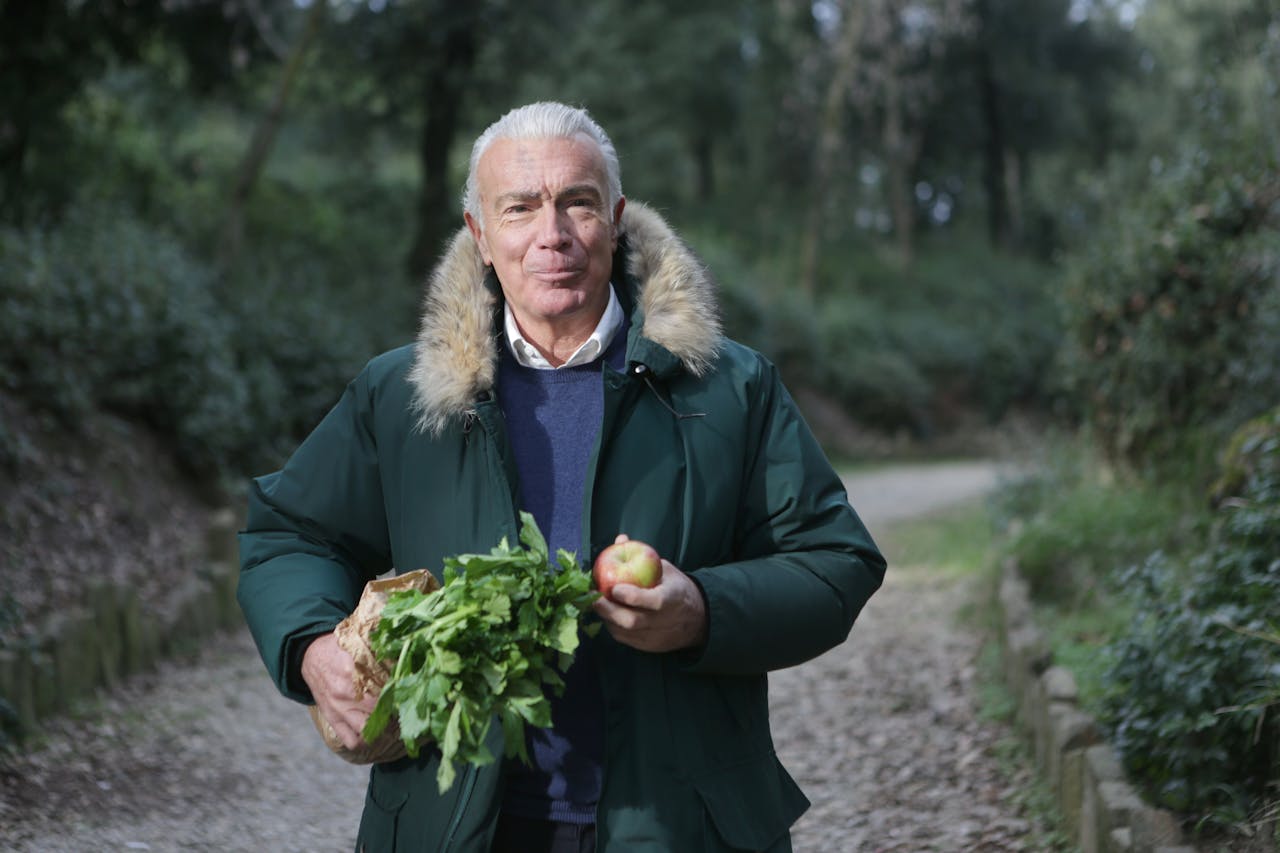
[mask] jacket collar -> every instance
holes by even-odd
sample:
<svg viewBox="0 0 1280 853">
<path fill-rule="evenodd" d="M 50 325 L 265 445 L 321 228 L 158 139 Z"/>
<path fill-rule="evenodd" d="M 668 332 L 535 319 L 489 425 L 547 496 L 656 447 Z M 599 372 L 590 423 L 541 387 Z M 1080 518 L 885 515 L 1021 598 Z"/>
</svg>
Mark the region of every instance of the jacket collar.
<svg viewBox="0 0 1280 853">
<path fill-rule="evenodd" d="M 490 270 L 486 268 L 467 228 L 459 229 L 427 283 L 413 365 L 409 374 L 417 430 L 438 435 L 450 420 L 473 412 L 477 401 L 493 389 L 496 380 L 499 343 L 494 319 L 500 318 L 501 292 Z M 683 369 L 696 376 L 706 375 L 714 363 L 723 338 L 715 287 L 708 271 L 656 212 L 641 203 L 627 202 L 620 224 L 619 252 L 615 255 L 615 282 L 620 261 L 626 276 L 619 296 L 629 312 L 632 330 L 629 351 L 633 356 L 642 349 L 668 369 Z"/>
</svg>

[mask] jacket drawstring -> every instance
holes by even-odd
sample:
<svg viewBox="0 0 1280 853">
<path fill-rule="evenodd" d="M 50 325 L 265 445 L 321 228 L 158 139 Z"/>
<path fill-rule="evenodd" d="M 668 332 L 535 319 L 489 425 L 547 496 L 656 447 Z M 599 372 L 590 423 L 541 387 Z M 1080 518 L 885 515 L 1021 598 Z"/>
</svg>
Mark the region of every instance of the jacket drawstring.
<svg viewBox="0 0 1280 853">
<path fill-rule="evenodd" d="M 632 375 L 643 380 L 658 401 L 675 417 L 679 420 L 702 417 L 706 416 L 707 412 L 682 413 L 675 410 L 658 391 L 650 377 L 650 371 L 644 363 L 637 362 L 632 364 L 630 371 Z"/>
</svg>

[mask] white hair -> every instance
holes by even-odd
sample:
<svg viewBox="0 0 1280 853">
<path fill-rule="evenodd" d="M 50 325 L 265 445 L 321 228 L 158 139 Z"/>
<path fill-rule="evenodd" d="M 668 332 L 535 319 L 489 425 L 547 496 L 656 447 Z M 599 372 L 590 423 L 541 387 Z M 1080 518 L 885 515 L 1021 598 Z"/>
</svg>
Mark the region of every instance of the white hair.
<svg viewBox="0 0 1280 853">
<path fill-rule="evenodd" d="M 609 210 L 613 211 L 622 196 L 619 161 L 614 145 L 600 125 L 593 120 L 585 109 L 577 108 L 554 102 L 539 102 L 512 109 L 488 127 L 475 141 L 472 148 L 468 175 L 462 198 L 463 209 L 474 218 L 479 218 L 481 212 L 477 176 L 478 162 L 496 139 L 566 139 L 585 134 L 597 146 L 604 160 L 609 198 Z"/>
</svg>

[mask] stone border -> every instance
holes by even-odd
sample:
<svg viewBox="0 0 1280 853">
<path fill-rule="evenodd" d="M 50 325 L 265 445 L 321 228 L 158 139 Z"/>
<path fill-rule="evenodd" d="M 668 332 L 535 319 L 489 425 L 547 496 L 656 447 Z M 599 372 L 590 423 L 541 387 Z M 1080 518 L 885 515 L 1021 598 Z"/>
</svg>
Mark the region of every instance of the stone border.
<svg viewBox="0 0 1280 853">
<path fill-rule="evenodd" d="M 89 584 L 81 605 L 50 615 L 27 647 L 0 649 L 0 696 L 9 702 L 17 716 L 20 737 L 36 731 L 40 720 L 70 710 L 77 701 L 91 697 L 99 688 L 115 686 L 127 676 L 150 669 L 160 659 L 193 648 L 198 640 L 218 630 L 240 624 L 243 619 L 235 595 L 239 566 L 236 514 L 226 507 L 210 514 L 204 547 L 205 563 L 193 575 L 179 579 L 172 611 L 162 624 L 144 610 L 135 590 L 102 581 Z"/>
<path fill-rule="evenodd" d="M 1083 853 L 1196 853 L 1183 834 L 1177 817 L 1171 812 L 1147 805 L 1126 778 L 1118 755 L 1105 741 L 1095 720 L 1079 708 L 1077 683 L 1072 673 L 1054 664 L 1047 638 L 1034 621 L 1028 584 L 1019 574 L 1014 560 L 1004 564 L 997 595 L 1000 618 L 1004 680 L 1015 700 L 1018 727 L 1030 745 L 1038 771 L 1050 787 L 1069 833 Z"/>
</svg>

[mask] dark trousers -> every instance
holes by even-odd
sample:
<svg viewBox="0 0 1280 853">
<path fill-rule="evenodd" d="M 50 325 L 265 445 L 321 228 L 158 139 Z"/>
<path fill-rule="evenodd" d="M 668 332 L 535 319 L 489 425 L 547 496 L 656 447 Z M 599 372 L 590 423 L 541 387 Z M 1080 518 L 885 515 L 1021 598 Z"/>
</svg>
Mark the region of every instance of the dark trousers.
<svg viewBox="0 0 1280 853">
<path fill-rule="evenodd" d="M 595 826 L 591 824 L 582 825 L 504 815 L 500 815 L 496 834 L 490 853 L 595 853 Z"/>
</svg>

